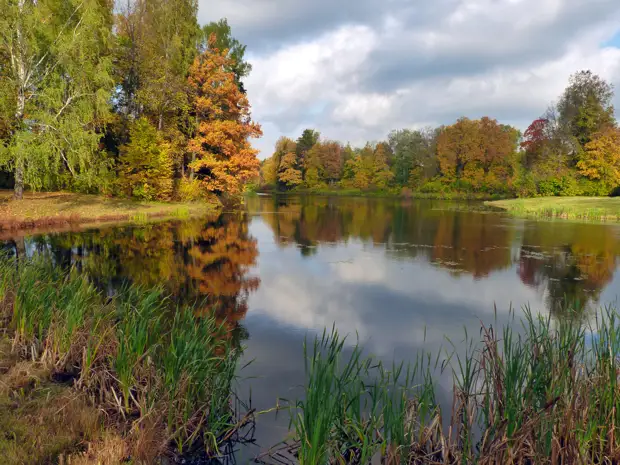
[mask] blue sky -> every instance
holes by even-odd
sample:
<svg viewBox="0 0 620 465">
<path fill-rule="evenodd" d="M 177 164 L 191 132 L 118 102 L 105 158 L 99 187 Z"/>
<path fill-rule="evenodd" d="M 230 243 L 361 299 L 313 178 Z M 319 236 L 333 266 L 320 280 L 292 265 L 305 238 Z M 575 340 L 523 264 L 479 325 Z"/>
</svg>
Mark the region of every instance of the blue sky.
<svg viewBox="0 0 620 465">
<path fill-rule="evenodd" d="M 448 124 L 461 116 L 477 117 L 490 116 L 523 129 L 560 96 L 571 74 L 582 69 L 590 69 L 614 84 L 620 92 L 620 0 L 222 0 L 215 2 L 200 1 L 199 18 L 201 22 L 227 17 L 235 35 L 248 46 L 247 56 L 255 68 L 246 83 L 255 119 L 263 125 L 264 137 L 254 144 L 262 151 L 261 158 L 271 155 L 275 141 L 282 135 L 297 137 L 305 127 L 317 128 L 324 137 L 362 145 L 366 140 L 382 140 L 393 129 Z M 620 99 L 616 98 L 616 108 L 620 108 Z"/>
</svg>

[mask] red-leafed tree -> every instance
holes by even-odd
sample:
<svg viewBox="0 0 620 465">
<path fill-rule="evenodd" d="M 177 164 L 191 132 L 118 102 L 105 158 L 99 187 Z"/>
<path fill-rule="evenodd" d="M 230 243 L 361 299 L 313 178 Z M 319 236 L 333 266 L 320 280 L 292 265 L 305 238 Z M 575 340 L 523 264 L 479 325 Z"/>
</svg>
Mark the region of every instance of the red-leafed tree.
<svg viewBox="0 0 620 465">
<path fill-rule="evenodd" d="M 189 84 L 193 94 L 193 108 L 198 122 L 194 137 L 189 141 L 188 150 L 193 158 L 189 166 L 205 190 L 218 194 L 226 193 L 237 194 L 242 191 L 243 184 L 258 174 L 259 162 L 256 156 L 258 151 L 252 148 L 248 139 L 261 137 L 262 133 L 260 126 L 251 120 L 250 105 L 246 96 L 239 88 L 234 73 L 230 71 L 232 62 L 227 50 L 220 50 L 215 47 L 215 36 L 211 36 L 208 49 L 196 58 L 190 69 Z"/>
</svg>

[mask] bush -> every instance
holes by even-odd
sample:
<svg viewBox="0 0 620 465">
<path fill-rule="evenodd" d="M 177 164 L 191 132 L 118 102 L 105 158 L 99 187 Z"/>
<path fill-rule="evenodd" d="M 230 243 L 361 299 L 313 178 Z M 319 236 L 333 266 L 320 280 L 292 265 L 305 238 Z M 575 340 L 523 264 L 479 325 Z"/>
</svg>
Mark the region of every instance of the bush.
<svg viewBox="0 0 620 465">
<path fill-rule="evenodd" d="M 534 177 L 531 173 L 520 173 L 517 177 L 514 183 L 514 187 L 516 196 L 520 198 L 534 197 L 538 194 L 536 183 Z"/>
<path fill-rule="evenodd" d="M 448 187 L 440 180 L 435 178 L 426 182 L 421 186 L 420 191 L 424 193 L 445 193 Z"/>
<path fill-rule="evenodd" d="M 205 192 L 200 181 L 196 179 L 182 178 L 179 183 L 178 188 L 178 196 L 180 200 L 185 201 L 193 201 L 198 200 L 205 197 Z"/>
</svg>

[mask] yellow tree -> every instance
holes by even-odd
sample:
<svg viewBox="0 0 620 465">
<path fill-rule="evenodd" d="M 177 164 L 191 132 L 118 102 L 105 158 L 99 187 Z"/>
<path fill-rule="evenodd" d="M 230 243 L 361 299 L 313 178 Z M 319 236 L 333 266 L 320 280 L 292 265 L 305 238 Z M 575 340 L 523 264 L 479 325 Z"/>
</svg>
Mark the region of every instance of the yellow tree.
<svg viewBox="0 0 620 465">
<path fill-rule="evenodd" d="M 282 136 L 276 143 L 276 150 L 273 157 L 277 160 L 280 160 L 277 175 L 279 183 L 285 187 L 292 188 L 302 183 L 302 173 L 298 161 L 298 157 L 296 153 L 296 143 L 290 139 Z"/>
<path fill-rule="evenodd" d="M 620 185 L 620 130 L 616 128 L 610 128 L 595 135 L 593 139 L 585 145 L 585 150 L 577 164 L 578 169 L 582 175 L 591 179 L 599 181 L 603 183 L 610 188 Z"/>
<path fill-rule="evenodd" d="M 248 139 L 261 137 L 262 133 L 260 126 L 251 120 L 250 107 L 247 97 L 239 88 L 233 72 L 229 71 L 232 64 L 227 50 L 220 50 L 215 47 L 215 36 L 211 35 L 210 42 L 211 46 L 196 58 L 190 69 L 189 84 L 193 92 L 193 108 L 198 122 L 194 137 L 189 141 L 188 150 L 192 157 L 189 167 L 195 177 L 199 179 L 204 189 L 219 195 L 223 193 L 236 194 L 241 193 L 244 183 L 256 176 L 259 168 L 259 162 L 256 156 L 258 151 L 252 148 Z"/>
</svg>

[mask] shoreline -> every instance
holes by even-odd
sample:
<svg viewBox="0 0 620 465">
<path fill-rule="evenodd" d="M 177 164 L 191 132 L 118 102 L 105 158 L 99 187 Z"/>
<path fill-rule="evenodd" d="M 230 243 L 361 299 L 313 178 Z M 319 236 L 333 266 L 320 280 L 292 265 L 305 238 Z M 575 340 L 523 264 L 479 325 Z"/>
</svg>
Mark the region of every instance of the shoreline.
<svg viewBox="0 0 620 465">
<path fill-rule="evenodd" d="M 620 197 L 594 197 L 577 196 L 573 197 L 542 197 L 498 200 L 483 202 L 487 206 L 497 208 L 515 217 L 528 218 L 540 218 L 570 220 L 613 222 L 620 222 Z"/>
<path fill-rule="evenodd" d="M 12 192 L 0 191 L 0 232 L 14 232 L 56 228 L 100 226 L 101 225 L 143 223 L 178 218 L 183 219 L 212 214 L 220 211 L 222 205 L 211 202 L 146 202 L 84 194 L 62 192 L 30 193 L 24 194 L 24 199 L 19 201 L 11 199 Z"/>
</svg>

